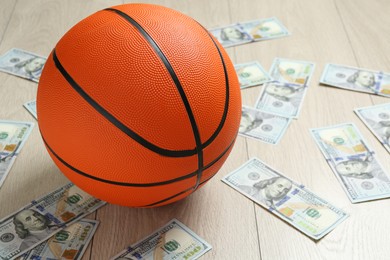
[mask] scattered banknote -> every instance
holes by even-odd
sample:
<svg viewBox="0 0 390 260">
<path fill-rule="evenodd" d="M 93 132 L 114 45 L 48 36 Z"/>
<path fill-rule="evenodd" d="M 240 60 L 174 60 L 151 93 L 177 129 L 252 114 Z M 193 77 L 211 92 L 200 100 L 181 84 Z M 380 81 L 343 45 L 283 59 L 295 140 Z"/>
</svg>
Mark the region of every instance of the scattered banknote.
<svg viewBox="0 0 390 260">
<path fill-rule="evenodd" d="M 260 63 L 256 61 L 248 63 L 234 65 L 239 81 L 241 89 L 263 84 L 267 82 L 272 81 L 272 79 L 270 76 L 260 64 Z"/>
<path fill-rule="evenodd" d="M 270 76 L 275 80 L 282 83 L 286 83 L 303 85 L 307 85 L 313 74 L 314 68 L 315 68 L 315 64 L 311 62 L 279 58 L 275 58 L 271 67 L 270 72 Z"/>
<path fill-rule="evenodd" d="M 390 197 L 390 178 L 376 158 L 375 152 L 371 150 L 359 131 L 355 125 L 351 123 L 344 124 L 321 128 L 311 129 L 311 132 L 322 153 L 344 189 L 352 203 L 361 202 Z"/>
<path fill-rule="evenodd" d="M 210 32 L 221 44 L 224 48 L 243 44 L 248 43 L 253 41 L 251 36 L 243 30 L 239 24 L 232 24 L 234 25 L 230 25 L 222 27 L 211 29 Z"/>
<path fill-rule="evenodd" d="M 37 118 L 36 102 L 36 100 L 34 100 L 32 101 L 26 102 L 24 105 L 25 108 L 33 115 L 36 120 Z"/>
<path fill-rule="evenodd" d="M 17 259 L 18 260 L 59 259 L 69 259 L 76 260 L 81 259 L 97 228 L 99 221 L 87 219 L 83 219 L 71 225 L 65 229 L 60 231 L 47 241 L 40 244 Z"/>
<path fill-rule="evenodd" d="M 390 74 L 381 72 L 364 69 L 360 68 L 334 64 L 327 64 L 321 77 L 320 83 L 331 86 L 350 90 L 380 95 L 390 97 Z"/>
<path fill-rule="evenodd" d="M 318 196 L 307 189 L 302 185 L 295 182 L 273 169 L 257 158 L 252 158 L 242 166 L 223 178 L 222 181 L 282 219 L 308 236 L 316 240 L 320 239 L 331 231 L 339 224 L 348 217 L 347 213 Z"/>
<path fill-rule="evenodd" d="M 6 53 L 0 57 L 0 71 L 6 72 L 20 77 L 28 79 L 33 81 L 38 82 L 42 72 L 42 70 L 46 61 L 46 58 L 20 49 L 13 48 Z"/>
<path fill-rule="evenodd" d="M 271 114 L 252 108 L 243 105 L 239 130 L 239 134 L 243 136 L 257 139 L 266 142 L 266 143 L 277 144 L 280 140 L 289 126 L 292 119 Z"/>
<path fill-rule="evenodd" d="M 263 111 L 269 113 L 278 115 L 284 117 L 297 118 L 301 108 L 305 96 L 307 91 L 307 85 L 294 84 L 288 83 L 283 83 L 275 81 L 264 84 L 258 99 L 255 104 L 255 108 Z"/>
<path fill-rule="evenodd" d="M 258 20 L 234 24 L 209 30 L 212 34 L 212 35 L 216 37 L 223 47 L 229 47 L 243 44 L 256 41 L 268 40 L 281 37 L 286 36 L 290 34 L 280 21 L 276 17 L 266 19 Z"/>
<path fill-rule="evenodd" d="M 390 154 L 390 103 L 386 103 L 388 104 L 384 104 L 367 107 L 362 108 L 358 108 L 354 110 L 355 112 L 371 131 L 378 139 L 387 150 Z"/>
<path fill-rule="evenodd" d="M 0 187 L 1 187 L 11 168 L 16 158 L 26 141 L 31 132 L 34 125 L 33 123 L 29 122 L 10 121 L 0 120 Z"/>
<path fill-rule="evenodd" d="M 210 245 L 182 223 L 175 219 L 174 219 L 152 234 L 138 242 L 132 245 L 128 248 L 112 258 L 112 260 L 135 259 L 139 259 L 152 260 L 156 259 L 173 260 L 192 260 L 197 259 L 213 248 Z"/>
<path fill-rule="evenodd" d="M 290 35 L 290 34 L 283 24 L 275 17 L 272 17 L 267 19 L 257 20 L 245 22 L 240 24 L 240 27 L 247 33 L 251 36 L 254 41 L 259 41 L 272 39 Z"/>
<path fill-rule="evenodd" d="M 0 220 L 0 259 L 5 260 L 12 259 L 19 256 L 43 242 L 70 225 L 104 205 L 105 202 L 95 198 L 79 189 L 71 183 L 70 183 L 36 200 L 32 201 L 30 204 L 22 208 L 16 212 Z"/>
</svg>

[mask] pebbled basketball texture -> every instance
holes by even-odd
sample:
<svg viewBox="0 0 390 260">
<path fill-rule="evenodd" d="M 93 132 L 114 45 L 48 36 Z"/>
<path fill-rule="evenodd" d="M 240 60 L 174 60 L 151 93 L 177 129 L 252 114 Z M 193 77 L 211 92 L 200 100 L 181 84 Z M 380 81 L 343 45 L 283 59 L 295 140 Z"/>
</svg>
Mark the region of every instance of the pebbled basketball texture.
<svg viewBox="0 0 390 260">
<path fill-rule="evenodd" d="M 228 156 L 236 138 L 241 114 L 241 100 L 239 84 L 232 64 L 224 49 L 208 31 L 192 18 L 171 9 L 156 5 L 142 4 L 126 4 L 102 10 L 82 20 L 67 32 L 57 44 L 47 60 L 39 83 L 37 99 L 37 109 L 40 131 L 48 152 L 61 171 L 75 184 L 95 197 L 116 204 L 134 207 L 153 207 L 171 203 L 187 196 L 200 187 L 216 174 Z"/>
</svg>

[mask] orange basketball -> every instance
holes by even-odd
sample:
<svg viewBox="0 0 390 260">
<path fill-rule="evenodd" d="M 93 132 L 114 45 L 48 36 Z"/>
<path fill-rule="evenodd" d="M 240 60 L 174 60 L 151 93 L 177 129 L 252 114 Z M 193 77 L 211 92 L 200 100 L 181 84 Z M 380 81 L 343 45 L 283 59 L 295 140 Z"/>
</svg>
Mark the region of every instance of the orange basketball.
<svg viewBox="0 0 390 260">
<path fill-rule="evenodd" d="M 153 207 L 171 203 L 187 196 L 199 188 L 216 174 L 228 156 L 236 138 L 241 116 L 241 100 L 239 84 L 234 68 L 224 49 L 208 31 L 192 18 L 173 10 L 160 6 L 145 4 L 126 4 L 102 10 L 84 19 L 67 32 L 57 44 L 46 62 L 38 87 L 37 106 L 40 132 L 49 154 L 60 169 L 73 183 L 93 196 L 112 203 L 134 207 Z"/>
</svg>

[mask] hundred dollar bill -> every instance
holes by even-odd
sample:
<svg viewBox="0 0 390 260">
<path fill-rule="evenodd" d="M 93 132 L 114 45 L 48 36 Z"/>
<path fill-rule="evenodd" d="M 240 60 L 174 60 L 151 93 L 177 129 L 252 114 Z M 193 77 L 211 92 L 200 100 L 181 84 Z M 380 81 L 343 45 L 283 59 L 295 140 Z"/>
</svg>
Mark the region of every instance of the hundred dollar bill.
<svg viewBox="0 0 390 260">
<path fill-rule="evenodd" d="M 70 183 L 50 193 L 39 199 L 33 201 L 28 205 L 22 208 L 16 212 L 0 220 L 0 259 L 5 260 L 13 259 L 19 256 L 43 242 L 70 225 L 104 205 L 105 202 L 95 198 L 79 189 L 71 183 Z"/>
<path fill-rule="evenodd" d="M 33 81 L 38 82 L 42 72 L 42 70 L 46 61 L 46 58 L 20 49 L 13 48 L 6 53 L 0 57 L 0 71 L 6 72 L 20 77 L 28 79 Z"/>
<path fill-rule="evenodd" d="M 388 104 L 383 104 L 379 105 L 355 109 L 354 111 L 383 145 L 390 154 L 390 103 L 386 103 Z"/>
<path fill-rule="evenodd" d="M 283 117 L 272 114 L 266 113 L 256 109 L 244 106 L 242 108 L 242 113 L 239 130 L 239 134 L 243 136 L 253 138 L 269 143 L 273 144 L 277 144 L 280 140 L 284 134 L 288 127 L 291 121 L 290 118 Z"/>
<path fill-rule="evenodd" d="M 212 35 L 220 42 L 223 47 L 229 47 L 244 44 L 253 41 L 251 36 L 247 33 L 243 31 L 239 24 L 232 24 L 234 25 L 230 25 L 209 30 Z"/>
<path fill-rule="evenodd" d="M 331 86 L 355 91 L 376 94 L 384 96 L 390 97 L 390 74 L 371 70 L 354 67 L 347 66 L 343 65 L 331 64 L 327 64 L 321 77 L 320 83 Z"/>
<path fill-rule="evenodd" d="M 156 259 L 173 260 L 192 260 L 197 259 L 213 248 L 210 245 L 187 227 L 176 219 L 173 219 L 164 226 L 147 237 L 136 243 L 112 258 L 112 260 L 135 259 L 139 259 L 152 260 Z"/>
<path fill-rule="evenodd" d="M 281 22 L 275 17 L 271 17 L 271 18 L 259 20 L 245 22 L 240 24 L 240 26 L 245 32 L 251 36 L 254 41 L 267 40 L 287 36 L 290 34 Z"/>
<path fill-rule="evenodd" d="M 307 91 L 307 85 L 303 85 L 286 83 L 275 82 L 271 82 L 264 85 L 257 101 L 256 100 L 255 108 L 263 111 L 269 113 L 275 114 L 284 117 L 297 118 L 301 108 L 305 96 Z"/>
<path fill-rule="evenodd" d="M 65 229 L 60 231 L 47 241 L 40 244 L 33 249 L 24 254 L 16 260 L 27 260 L 50 259 L 70 259 L 74 260 L 81 259 L 97 228 L 99 221 L 87 219 L 83 219 L 71 225 Z"/>
<path fill-rule="evenodd" d="M 377 159 L 374 152 L 370 148 L 355 125 L 351 123 L 344 124 L 310 130 L 317 144 L 331 168 L 344 189 L 352 203 L 361 202 L 390 197 L 390 179 L 389 175 L 383 168 Z"/>
<path fill-rule="evenodd" d="M 290 35 L 288 31 L 280 21 L 276 17 L 239 23 L 212 29 L 209 30 L 217 39 L 222 45 L 224 47 L 229 47 L 243 44 L 256 41 L 268 40 L 285 36 Z"/>
<path fill-rule="evenodd" d="M 310 191 L 302 185 L 293 181 L 277 171 L 273 169 L 257 158 L 252 158 L 242 166 L 223 178 L 222 181 L 282 219 L 308 236 L 316 240 L 320 239 L 331 231 L 339 224 L 348 217 L 348 214 Z"/>
<path fill-rule="evenodd" d="M 32 101 L 26 102 L 24 105 L 25 108 L 33 115 L 36 120 L 37 118 L 36 102 L 36 100 L 34 100 Z"/>
<path fill-rule="evenodd" d="M 11 168 L 16 158 L 26 141 L 31 132 L 34 125 L 33 123 L 29 122 L 10 121 L 0 120 L 0 187 L 1 187 Z"/>
<path fill-rule="evenodd" d="M 271 67 L 270 72 L 271 77 L 275 80 L 281 82 L 286 83 L 303 85 L 307 85 L 312 76 L 315 66 L 315 64 L 311 62 L 294 60 L 278 58 L 275 58 Z"/>
<path fill-rule="evenodd" d="M 248 63 L 234 65 L 237 74 L 239 79 L 241 89 L 250 87 L 262 84 L 267 82 L 272 81 L 272 79 L 262 66 L 256 61 Z"/>
</svg>

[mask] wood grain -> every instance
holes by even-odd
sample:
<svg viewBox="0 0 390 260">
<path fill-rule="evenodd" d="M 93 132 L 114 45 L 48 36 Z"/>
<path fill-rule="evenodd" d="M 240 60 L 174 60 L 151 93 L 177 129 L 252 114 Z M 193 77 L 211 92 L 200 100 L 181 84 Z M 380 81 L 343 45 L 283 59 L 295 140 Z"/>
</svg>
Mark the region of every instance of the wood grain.
<svg viewBox="0 0 390 260">
<path fill-rule="evenodd" d="M 160 227 L 173 218 L 177 218 L 210 243 L 214 248 L 201 259 L 260 259 L 264 260 L 283 259 L 390 259 L 390 254 L 387 249 L 390 242 L 387 232 L 390 228 L 390 200 L 381 200 L 365 203 L 351 204 L 310 134 L 308 129 L 347 122 L 355 123 L 376 153 L 386 170 L 390 171 L 389 154 L 353 112 L 354 108 L 390 102 L 389 98 L 344 90 L 320 85 L 319 80 L 326 63 L 336 63 L 382 71 L 390 73 L 390 15 L 390 2 L 386 0 L 298 0 L 294 1 L 276 0 L 271 1 L 263 0 L 161 0 L 136 1 L 72 0 L 2 0 L 0 6 L 0 54 L 16 47 L 47 56 L 64 33 L 83 18 L 99 10 L 118 4 L 139 2 L 163 5 L 187 14 L 209 29 L 229 24 L 276 16 L 281 20 L 291 33 L 288 37 L 238 46 L 226 49 L 234 64 L 258 60 L 268 71 L 275 57 L 287 58 L 314 62 L 316 66 L 299 118 L 293 121 L 279 144 L 271 145 L 239 136 L 229 158 L 217 175 L 201 189 L 187 198 L 171 205 L 152 209 L 138 209 L 107 205 L 89 216 L 101 222 L 96 234 L 83 259 L 108 259 Z M 318 242 L 313 241 L 295 229 L 221 182 L 220 179 L 255 155 L 273 167 L 349 213 L 350 217 L 333 231 Z M 43 195 L 67 182 L 48 155 L 43 144 L 36 124 L 32 134 L 16 161 L 0 192 L 0 218 L 10 214 L 33 199 Z M 35 99 L 38 84 L 0 72 L 0 119 L 29 121 L 37 123 L 22 106 L 25 102 Z M 253 106 L 262 87 L 253 87 L 242 91 L 242 104 Z"/>
</svg>

